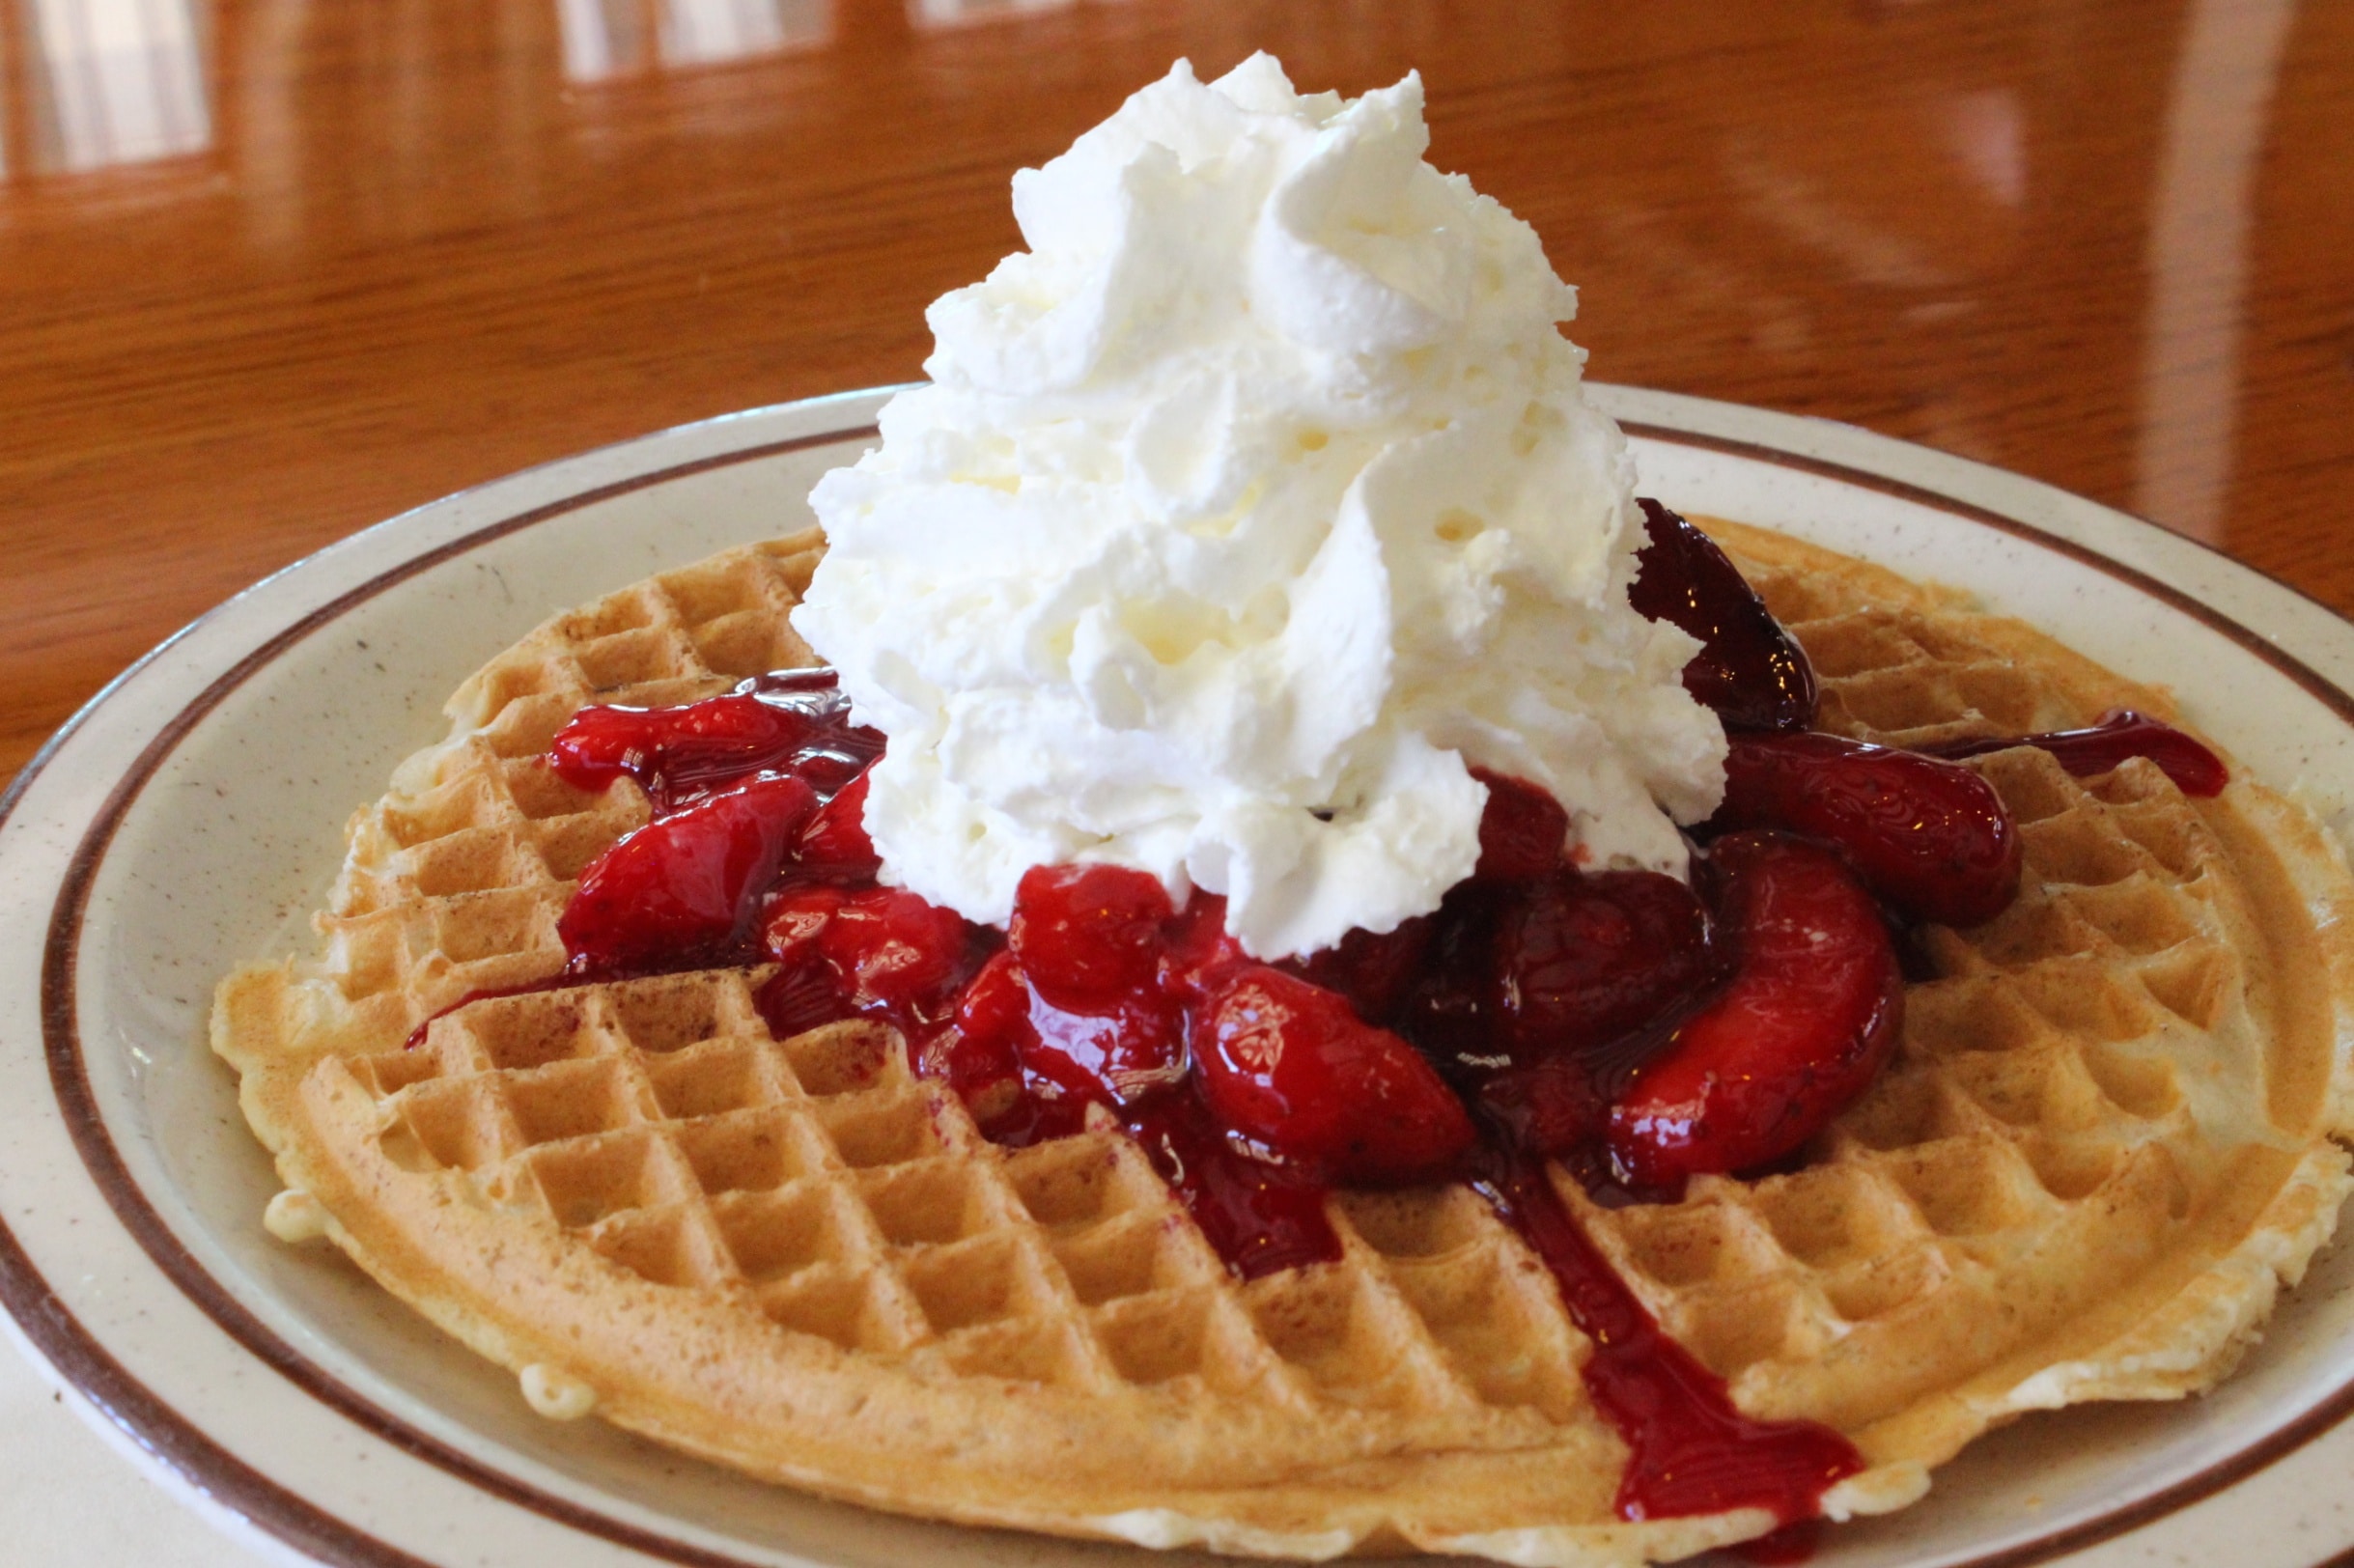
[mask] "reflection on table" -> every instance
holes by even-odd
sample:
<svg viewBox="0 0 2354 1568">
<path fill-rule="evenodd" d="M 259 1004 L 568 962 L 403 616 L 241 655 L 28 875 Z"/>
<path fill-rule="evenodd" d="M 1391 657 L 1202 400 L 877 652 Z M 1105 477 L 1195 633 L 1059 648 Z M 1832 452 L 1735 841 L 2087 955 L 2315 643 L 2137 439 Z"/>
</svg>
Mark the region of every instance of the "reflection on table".
<svg viewBox="0 0 2354 1568">
<path fill-rule="evenodd" d="M 35 173 L 70 172 L 175 157 L 201 152 L 212 144 L 213 124 L 205 58 L 210 17 L 194 0 L 19 0 L 14 20 L 23 59 L 8 85 L 24 101 L 5 117 L 16 146 L 0 146 L 0 166 L 19 165 Z"/>
<path fill-rule="evenodd" d="M 575 82 L 593 82 L 655 69 L 717 64 L 825 42 L 831 25 L 831 0 L 555 0 L 565 77 Z"/>
<path fill-rule="evenodd" d="M 2354 88 L 2354 5 L 2273 0 L 1795 0 L 1771 8 L 1700 0 L 0 0 L 0 773 L 138 652 L 241 585 L 348 531 L 458 486 L 687 418 L 919 374 L 926 304 L 1018 244 L 1005 185 L 1185 54 L 1208 76 L 1267 46 L 1307 90 L 1363 91 L 1418 67 L 1430 88 L 1431 154 L 1527 218 L 1584 301 L 1573 331 L 1598 377 L 1854 421 L 2130 507 L 2344 603 L 2354 603 L 2342 498 L 2354 485 L 2354 167 L 2345 106 Z"/>
</svg>

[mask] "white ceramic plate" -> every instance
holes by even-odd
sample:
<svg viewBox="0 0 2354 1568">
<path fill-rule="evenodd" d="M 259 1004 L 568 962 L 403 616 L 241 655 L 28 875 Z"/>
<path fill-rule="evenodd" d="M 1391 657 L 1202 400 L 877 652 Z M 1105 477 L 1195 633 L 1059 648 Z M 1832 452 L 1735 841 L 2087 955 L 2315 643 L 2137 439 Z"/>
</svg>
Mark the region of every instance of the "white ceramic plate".
<svg viewBox="0 0 2354 1568">
<path fill-rule="evenodd" d="M 430 505 L 340 544 L 240 595 L 154 653 L 91 703 L 0 803 L 0 1287 L 17 1343 L 91 1406 L 122 1448 L 225 1526 L 287 1557 L 371 1568 L 815 1564 L 1175 1568 L 1200 1559 L 904 1522 L 760 1486 L 588 1422 L 558 1426 L 528 1414 L 511 1378 L 446 1342 L 325 1249 L 279 1246 L 258 1223 L 274 1182 L 236 1110 L 233 1078 L 203 1046 L 210 987 L 233 965 L 295 944 L 338 860 L 341 825 L 406 752 L 440 734 L 439 702 L 463 676 L 549 613 L 731 543 L 802 526 L 809 484 L 868 443 L 878 392 L 735 415 L 591 453 Z M 1759 522 L 1973 591 L 2124 672 L 2175 686 L 2190 716 L 2262 775 L 2342 825 L 2354 789 L 2354 625 L 2202 547 L 2037 483 L 1844 427 L 1667 395 L 1597 387 L 1596 397 L 1635 432 L 1646 490 L 1674 506 Z M 2315 1568 L 2354 1546 L 2354 1514 L 2341 1504 L 2354 1441 L 2354 1246 L 2327 1252 L 2239 1374 L 2210 1398 L 2172 1407 L 2098 1408 L 2026 1420 L 1968 1450 L 1920 1507 L 1831 1536 L 1822 1566 L 2230 1563 L 2242 1568 Z"/>
</svg>

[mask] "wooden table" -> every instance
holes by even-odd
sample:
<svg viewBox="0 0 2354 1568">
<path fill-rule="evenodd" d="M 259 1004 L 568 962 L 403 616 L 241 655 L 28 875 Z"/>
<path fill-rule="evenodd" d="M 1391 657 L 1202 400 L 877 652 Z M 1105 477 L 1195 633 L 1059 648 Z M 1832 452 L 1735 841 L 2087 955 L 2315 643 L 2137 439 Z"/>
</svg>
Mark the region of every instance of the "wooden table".
<svg viewBox="0 0 2354 1568">
<path fill-rule="evenodd" d="M 105 53 L 92 28 L 42 27 L 36 0 L 0 0 L 0 779 L 136 655 L 238 588 L 348 532 L 456 488 L 590 446 L 725 410 L 919 375 L 924 303 L 1015 246 L 1007 176 L 1051 155 L 1183 53 L 1208 75 L 1265 45 L 1307 87 L 1360 91 L 1418 67 L 1428 84 L 1434 157 L 1529 218 L 1588 305 L 1574 328 L 1597 377 L 1828 415 L 2025 471 L 2197 535 L 2343 609 L 2354 609 L 2354 552 L 2342 549 L 2354 443 L 2354 6 L 2276 0 L 1807 0 L 1769 8 L 1698 0 L 156 0 L 143 51 Z"/>
<path fill-rule="evenodd" d="M 2354 461 L 2354 7 L 2276 0 L 1811 0 L 1762 8 L 1695 1 L 1185 0 L 156 0 L 145 52 L 108 52 L 27 0 L 0 0 L 0 778 L 138 652 L 248 582 L 355 528 L 481 479 L 687 418 L 919 375 L 925 303 L 1018 244 L 1004 187 L 1184 53 L 1207 75 L 1268 46 L 1304 86 L 1359 91 L 1419 68 L 1429 88 L 1432 156 L 1529 218 L 1587 305 L 1573 330 L 1598 377 L 1842 418 L 2032 474 L 2197 535 L 2349 611 L 2354 553 L 2340 548 Z"/>
<path fill-rule="evenodd" d="M 1266 46 L 1307 87 L 1361 91 L 1418 67 L 1429 88 L 1434 156 L 1529 218 L 1589 304 L 1574 330 L 1598 377 L 1833 416 L 2014 468 L 2150 516 L 2354 610 L 2354 553 L 2341 548 L 2354 453 L 2354 5 L 2338 0 L 0 0 L 0 781 L 114 672 L 237 588 L 354 529 L 450 490 L 587 447 L 739 407 L 916 377 L 927 346 L 921 307 L 1016 244 L 1006 178 L 1051 155 L 1183 53 L 1207 76 Z M 210 1566 L 245 1560 L 108 1457 L 1 1353 L 0 1427 L 14 1439 L 0 1516 L 12 1559 Z"/>
</svg>

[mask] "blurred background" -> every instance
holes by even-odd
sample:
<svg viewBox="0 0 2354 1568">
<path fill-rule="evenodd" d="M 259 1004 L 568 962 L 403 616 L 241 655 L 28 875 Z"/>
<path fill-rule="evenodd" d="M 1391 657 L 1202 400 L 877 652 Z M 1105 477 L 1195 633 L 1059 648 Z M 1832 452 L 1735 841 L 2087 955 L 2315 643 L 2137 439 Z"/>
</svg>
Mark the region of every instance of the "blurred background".
<svg viewBox="0 0 2354 1568">
<path fill-rule="evenodd" d="M 1304 88 L 1359 92 L 1419 68 L 1428 85 L 1433 158 L 1528 218 L 1585 302 L 1573 333 L 1604 378 L 1827 415 L 2013 468 L 2151 517 L 2354 609 L 2354 554 L 2343 547 L 2354 433 L 2354 6 L 2340 0 L 0 0 L 0 779 L 108 677 L 177 626 L 266 572 L 391 513 L 523 465 L 726 409 L 917 377 L 928 343 L 921 308 L 1018 244 L 1006 185 L 1185 54 L 1208 76 L 1268 47 Z"/>
</svg>

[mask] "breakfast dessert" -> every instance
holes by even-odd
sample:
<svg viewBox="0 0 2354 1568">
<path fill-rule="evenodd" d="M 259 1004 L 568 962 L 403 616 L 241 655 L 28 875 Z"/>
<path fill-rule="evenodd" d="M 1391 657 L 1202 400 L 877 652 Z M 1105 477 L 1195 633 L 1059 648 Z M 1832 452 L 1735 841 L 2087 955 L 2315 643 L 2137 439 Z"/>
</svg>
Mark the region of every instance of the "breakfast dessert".
<svg viewBox="0 0 2354 1568">
<path fill-rule="evenodd" d="M 325 1236 L 399 1297 L 518 1377 L 544 1414 L 601 1416 L 763 1477 L 939 1519 L 1270 1556 L 1411 1549 L 1559 1565 L 1659 1561 L 1911 1502 L 1938 1465 L 1994 1423 L 2080 1400 L 2180 1398 L 2225 1375 L 2331 1230 L 2346 1189 L 2354 880 L 2319 826 L 2178 725 L 2171 701 L 1952 594 L 1781 536 L 1637 502 L 1623 436 L 1583 399 L 1564 289 L 1524 224 L 1423 163 L 1418 87 L 1302 98 L 1264 56 L 1205 87 L 1182 66 L 1015 190 L 1029 251 L 934 307 L 933 381 L 884 409 L 882 445 L 812 496 L 824 530 L 742 546 L 551 619 L 459 689 L 451 729 L 355 818 L 316 956 L 246 967 L 221 986 L 212 1035 L 286 1186 L 266 1218 L 288 1241 Z"/>
</svg>

